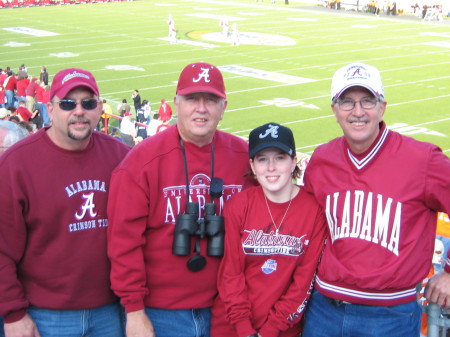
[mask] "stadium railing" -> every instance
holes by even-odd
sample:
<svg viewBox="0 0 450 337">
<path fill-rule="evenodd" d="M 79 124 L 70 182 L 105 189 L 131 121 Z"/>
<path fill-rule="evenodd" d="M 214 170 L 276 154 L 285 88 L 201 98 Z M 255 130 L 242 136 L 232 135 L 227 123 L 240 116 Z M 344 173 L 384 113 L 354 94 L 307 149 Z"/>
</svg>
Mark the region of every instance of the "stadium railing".
<svg viewBox="0 0 450 337">
<path fill-rule="evenodd" d="M 429 303 L 426 305 L 421 305 L 422 311 L 426 313 L 427 317 L 427 327 L 428 325 L 427 337 L 447 337 L 448 328 L 450 328 L 450 321 L 449 314 L 450 316 L 450 311 L 446 309 L 443 309 L 438 305 L 434 303 Z"/>
</svg>

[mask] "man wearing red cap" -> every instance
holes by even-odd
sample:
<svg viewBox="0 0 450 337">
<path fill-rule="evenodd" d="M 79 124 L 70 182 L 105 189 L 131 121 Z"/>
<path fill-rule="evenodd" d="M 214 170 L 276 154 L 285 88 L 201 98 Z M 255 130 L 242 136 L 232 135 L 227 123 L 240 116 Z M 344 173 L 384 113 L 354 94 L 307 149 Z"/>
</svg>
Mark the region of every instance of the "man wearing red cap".
<svg viewBox="0 0 450 337">
<path fill-rule="evenodd" d="M 128 152 L 129 147 L 109 136 L 94 131 L 102 112 L 97 83 L 91 73 L 83 69 L 71 68 L 60 71 L 53 79 L 48 106 L 48 112 L 52 119 L 52 126 L 44 128 L 10 147 L 0 158 L 0 205 L 0 315 L 5 318 L 5 336 L 48 336 L 52 337 L 73 336 L 123 337 L 120 305 L 110 288 L 110 266 L 106 252 L 106 231 L 108 224 L 106 210 L 111 172 Z"/>
<path fill-rule="evenodd" d="M 114 292 L 120 297 L 127 314 L 126 332 L 128 336 L 142 337 L 155 336 L 162 337 L 209 336 L 210 322 L 210 308 L 217 293 L 217 272 L 223 249 L 223 220 L 221 216 L 224 203 L 233 195 L 252 183 L 249 177 L 244 176 L 249 170 L 247 143 L 236 136 L 217 130 L 218 122 L 222 120 L 227 103 L 224 83 L 221 73 L 217 67 L 203 62 L 187 65 L 180 75 L 174 102 L 178 119 L 177 123 L 164 131 L 146 139 L 133 149 L 113 174 L 108 211 L 110 220 L 108 250 L 112 265 L 111 281 Z"/>
</svg>

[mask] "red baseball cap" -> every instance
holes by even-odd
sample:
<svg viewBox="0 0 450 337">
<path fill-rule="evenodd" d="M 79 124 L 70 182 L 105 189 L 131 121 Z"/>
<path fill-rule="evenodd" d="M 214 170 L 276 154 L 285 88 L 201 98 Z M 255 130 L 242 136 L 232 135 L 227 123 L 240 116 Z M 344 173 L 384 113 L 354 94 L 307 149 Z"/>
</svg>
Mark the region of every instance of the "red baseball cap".
<svg viewBox="0 0 450 337">
<path fill-rule="evenodd" d="M 225 86 L 221 72 L 216 66 L 202 62 L 190 64 L 184 68 L 180 75 L 178 82 L 176 94 L 179 95 L 186 95 L 198 92 L 208 92 L 223 98 L 226 98 Z"/>
<path fill-rule="evenodd" d="M 53 79 L 50 92 L 50 100 L 56 95 L 60 98 L 64 98 L 72 89 L 79 86 L 83 86 L 88 88 L 97 96 L 99 96 L 99 90 L 95 79 L 93 75 L 88 71 L 82 69 L 76 68 L 69 68 L 61 71 L 57 73 Z"/>
</svg>

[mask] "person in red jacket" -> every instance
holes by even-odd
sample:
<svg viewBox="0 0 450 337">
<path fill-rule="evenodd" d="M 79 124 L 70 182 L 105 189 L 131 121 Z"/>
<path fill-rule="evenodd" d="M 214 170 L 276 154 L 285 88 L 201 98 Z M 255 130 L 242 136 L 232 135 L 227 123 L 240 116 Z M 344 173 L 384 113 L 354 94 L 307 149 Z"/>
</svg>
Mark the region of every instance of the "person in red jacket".
<svg viewBox="0 0 450 337">
<path fill-rule="evenodd" d="M 4 82 L 3 85 L 5 89 L 5 93 L 7 100 L 6 105 L 9 106 L 14 106 L 16 100 L 15 99 L 15 94 L 16 86 L 18 79 L 18 74 L 15 74 L 11 72 L 9 72 L 7 77 Z"/>
<path fill-rule="evenodd" d="M 108 232 L 108 252 L 112 267 L 111 278 L 113 291 L 120 297 L 126 312 L 126 336 L 145 337 L 179 337 L 200 335 L 208 337 L 210 328 L 210 308 L 217 293 L 217 273 L 223 249 L 223 222 L 222 213 L 228 199 L 253 183 L 250 178 L 244 176 L 249 169 L 247 144 L 244 140 L 236 136 L 217 130 L 217 125 L 223 117 L 227 102 L 224 82 L 220 69 L 210 64 L 200 62 L 186 66 L 180 75 L 174 101 L 178 118 L 177 124 L 144 140 L 132 149 L 126 158 L 113 173 L 108 208 L 109 223 Z"/>
<path fill-rule="evenodd" d="M 23 121 L 28 122 L 33 118 L 36 116 L 37 112 L 32 112 L 30 111 L 25 107 L 26 103 L 25 101 L 19 101 L 19 106 L 15 111 L 15 115 L 19 117 L 20 121 Z"/>
<path fill-rule="evenodd" d="M 171 106 L 167 103 L 165 99 L 161 99 L 161 104 L 158 112 L 160 116 L 160 118 L 163 122 L 168 121 L 170 121 L 172 118 L 172 110 Z"/>
<path fill-rule="evenodd" d="M 52 126 L 44 128 L 9 147 L 0 158 L 0 254 L 0 316 L 4 316 L 6 336 L 60 337 L 65 336 L 94 336 L 123 337 L 122 309 L 117 298 L 110 288 L 110 264 L 107 257 L 106 240 L 108 221 L 106 209 L 111 173 L 130 149 L 126 145 L 107 135 L 94 131 L 102 112 L 97 83 L 91 73 L 83 69 L 69 68 L 59 72 L 53 79 L 48 107 L 53 121 Z"/>
<path fill-rule="evenodd" d="M 303 315 L 309 297 L 316 268 L 324 243 L 326 230 L 323 210 L 312 196 L 292 181 L 300 177 L 292 131 L 287 127 L 274 123 L 268 123 L 254 129 L 249 136 L 249 152 L 251 169 L 260 186 L 248 189 L 232 197 L 228 203 L 224 215 L 226 219 L 225 254 L 218 273 L 218 286 L 219 294 L 212 309 L 212 321 L 211 336 L 216 337 L 245 337 L 249 336 L 278 337 L 292 337 L 299 336 L 301 329 L 300 321 Z"/>
<path fill-rule="evenodd" d="M 310 160 L 304 176 L 305 189 L 313 194 L 325 211 L 329 230 L 327 241 L 318 269 L 315 286 L 305 317 L 304 337 L 367 336 L 397 337 L 401 336 L 418 337 L 420 333 L 421 309 L 418 304 L 416 287 L 429 273 L 434 249 L 437 211 L 450 212 L 450 159 L 435 145 L 410 138 L 389 129 L 383 119 L 387 106 L 384 89 L 379 70 L 373 66 L 362 63 L 353 63 L 339 68 L 333 76 L 331 84 L 331 107 L 344 135 L 316 148 Z"/>
<path fill-rule="evenodd" d="M 17 81 L 16 88 L 16 92 L 17 100 L 18 102 L 27 100 L 26 99 L 26 89 L 28 86 L 30 81 L 27 76 Z"/>
<path fill-rule="evenodd" d="M 38 83 L 37 85 L 37 78 L 33 77 L 35 78 L 32 78 L 28 85 L 26 89 L 26 105 L 28 109 L 28 110 L 33 111 L 35 108 L 36 100 L 35 95 L 36 97 L 36 92 L 39 85 Z"/>
</svg>

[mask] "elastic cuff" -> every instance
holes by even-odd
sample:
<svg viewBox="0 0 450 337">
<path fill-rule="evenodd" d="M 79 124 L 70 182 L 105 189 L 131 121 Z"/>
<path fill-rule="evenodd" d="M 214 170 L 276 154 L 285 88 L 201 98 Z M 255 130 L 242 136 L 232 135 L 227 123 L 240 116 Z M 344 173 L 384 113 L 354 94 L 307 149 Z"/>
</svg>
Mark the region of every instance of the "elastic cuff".
<svg viewBox="0 0 450 337">
<path fill-rule="evenodd" d="M 5 315 L 4 318 L 4 322 L 7 323 L 13 323 L 20 320 L 21 319 L 25 316 L 27 312 L 25 308 L 17 311 L 11 312 Z"/>
<path fill-rule="evenodd" d="M 277 328 L 271 325 L 269 324 L 271 323 L 266 322 L 261 328 L 259 332 L 263 337 L 275 337 L 279 336 L 280 332 Z"/>
<path fill-rule="evenodd" d="M 125 312 L 128 313 L 145 309 L 145 306 L 143 301 L 139 301 L 139 302 L 126 303 L 122 303 L 125 309 Z"/>
<path fill-rule="evenodd" d="M 257 333 L 253 327 L 249 319 L 245 319 L 245 320 L 239 322 L 235 324 L 235 328 L 239 337 L 243 336 L 244 337 Z"/>
</svg>

